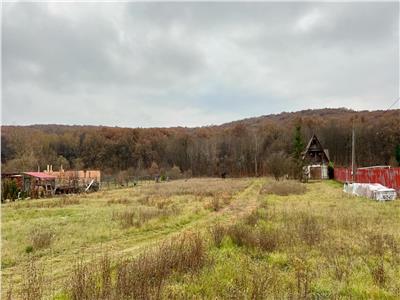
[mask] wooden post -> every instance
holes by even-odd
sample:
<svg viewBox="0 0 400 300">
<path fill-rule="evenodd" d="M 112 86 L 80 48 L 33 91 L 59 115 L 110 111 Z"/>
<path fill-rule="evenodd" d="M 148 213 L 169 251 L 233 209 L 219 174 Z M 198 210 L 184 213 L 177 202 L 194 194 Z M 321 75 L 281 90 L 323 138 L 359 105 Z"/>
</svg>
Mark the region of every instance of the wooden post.
<svg viewBox="0 0 400 300">
<path fill-rule="evenodd" d="M 355 132 L 354 125 L 354 121 L 353 119 L 352 132 L 352 182 L 354 183 L 356 180 L 356 174 L 355 157 Z"/>
</svg>

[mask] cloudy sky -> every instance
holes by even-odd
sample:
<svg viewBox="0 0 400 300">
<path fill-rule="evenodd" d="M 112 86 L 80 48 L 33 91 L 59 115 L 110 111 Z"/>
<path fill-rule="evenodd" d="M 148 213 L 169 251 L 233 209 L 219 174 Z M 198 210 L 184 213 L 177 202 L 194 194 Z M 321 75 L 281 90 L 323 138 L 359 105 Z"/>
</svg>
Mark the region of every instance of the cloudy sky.
<svg viewBox="0 0 400 300">
<path fill-rule="evenodd" d="M 169 126 L 195 126 L 218 124 L 247 117 L 312 108 L 345 107 L 359 110 L 386 109 L 399 96 L 399 3 L 323 3 L 307 2 L 306 3 L 252 3 L 98 3 L 13 3 L 3 4 L 2 33 L 2 124 L 84 124 L 138 127 Z"/>
</svg>

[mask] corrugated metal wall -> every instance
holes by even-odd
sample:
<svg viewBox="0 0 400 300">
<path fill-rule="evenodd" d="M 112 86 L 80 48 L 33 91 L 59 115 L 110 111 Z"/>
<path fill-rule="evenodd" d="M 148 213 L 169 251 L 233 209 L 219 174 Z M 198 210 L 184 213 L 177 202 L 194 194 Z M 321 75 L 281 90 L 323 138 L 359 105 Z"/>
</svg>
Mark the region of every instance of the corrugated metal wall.
<svg viewBox="0 0 400 300">
<path fill-rule="evenodd" d="M 379 183 L 387 187 L 397 189 L 395 190 L 400 191 L 400 167 L 394 168 L 375 167 L 371 168 L 365 168 L 357 169 L 356 174 L 356 183 Z M 334 168 L 334 175 L 335 179 L 342 182 L 351 181 L 351 168 Z"/>
</svg>

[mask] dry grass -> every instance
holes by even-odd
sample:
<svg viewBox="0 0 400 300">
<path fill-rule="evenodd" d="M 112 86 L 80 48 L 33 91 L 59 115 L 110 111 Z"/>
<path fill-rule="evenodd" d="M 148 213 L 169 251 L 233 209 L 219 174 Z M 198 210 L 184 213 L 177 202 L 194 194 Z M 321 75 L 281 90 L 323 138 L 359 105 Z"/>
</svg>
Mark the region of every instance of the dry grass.
<svg viewBox="0 0 400 300">
<path fill-rule="evenodd" d="M 181 274 L 197 272 L 206 263 L 206 254 L 203 239 L 198 233 L 185 233 L 177 237 L 164 242 L 157 247 L 146 251 L 136 258 L 132 259 L 127 259 L 117 262 L 113 267 L 108 256 L 103 256 L 99 262 L 84 264 L 81 260 L 76 264 L 73 273 L 68 282 L 66 290 L 70 299 L 159 299 L 166 281 L 173 274 Z M 111 280 L 114 276 L 115 280 Z"/>
<path fill-rule="evenodd" d="M 37 263 L 34 259 L 30 259 L 23 267 L 22 274 L 22 288 L 19 295 L 19 298 L 25 300 L 37 300 L 42 299 L 45 286 L 44 285 L 44 272 L 42 266 Z M 9 295 L 12 300 L 14 298 L 10 295 Z"/>
<path fill-rule="evenodd" d="M 219 223 L 218 223 L 213 226 L 210 227 L 209 230 L 213 243 L 216 247 L 220 247 L 224 238 L 226 234 L 226 227 Z"/>
<path fill-rule="evenodd" d="M 47 200 L 21 200 L 17 202 L 13 205 L 13 208 L 17 209 L 36 208 L 60 208 L 72 205 L 77 205 L 81 203 L 79 198 L 75 196 L 66 196 L 64 195 L 50 200 L 46 199 Z"/>
<path fill-rule="evenodd" d="M 168 217 L 173 215 L 177 215 L 179 213 L 179 209 L 175 206 L 172 206 L 168 208 L 160 209 L 152 207 L 148 207 L 144 206 L 145 207 L 139 207 L 135 209 L 130 208 L 126 210 L 122 211 L 114 211 L 111 218 L 113 221 L 117 221 L 121 226 L 123 228 L 127 228 L 135 226 L 135 227 L 139 227 L 143 225 L 153 219 L 164 217 Z"/>
<path fill-rule="evenodd" d="M 308 184 L 306 193 L 281 196 L 259 193 L 264 179 L 257 179 L 250 188 L 237 195 L 214 187 L 202 196 L 196 188 L 185 186 L 192 180 L 155 184 L 151 185 L 156 191 L 151 191 L 150 185 L 90 195 L 76 207 L 55 208 L 40 210 L 15 210 L 7 204 L 3 215 L 5 260 L 3 298 L 11 285 L 18 298 L 22 289 L 20 275 L 11 280 L 10 273 L 20 269 L 21 262 L 32 256 L 57 267 L 49 276 L 59 280 L 68 277 L 68 285 L 54 298 L 61 299 L 225 299 L 230 298 L 251 299 L 397 299 L 400 295 L 400 235 L 399 202 L 376 203 L 367 199 L 343 197 L 341 187 L 330 182 Z M 68 238 L 51 241 L 52 258 L 49 249 L 26 254 L 23 246 L 19 248 L 14 234 L 21 229 L 20 240 L 24 240 L 32 227 L 36 226 L 38 218 L 46 218 L 43 223 L 50 224 L 59 237 L 64 232 Z M 203 205 L 215 197 L 224 209 L 215 214 L 212 208 L 205 210 Z M 204 182 L 229 187 L 233 181 L 201 179 L 198 186 L 205 186 Z M 208 229 L 209 237 L 188 233 L 184 237 L 178 233 L 188 229 L 199 230 Z M 72 263 L 82 247 L 86 249 L 79 264 Z M 130 199 L 131 203 L 118 203 L 106 204 L 109 199 Z M 109 254 L 93 260 L 94 252 L 97 256 L 100 248 Z M 119 218 L 127 220 L 129 230 L 123 227 Z M 50 297 L 45 284 L 44 299 Z M 110 221 L 110 215 L 115 212 L 115 223 Z M 170 195 L 173 190 L 186 194 Z M 87 234 L 82 236 L 82 227 Z M 180 211 L 175 216 L 174 209 Z"/>
<path fill-rule="evenodd" d="M 3 212 L 2 225 L 2 282 L 3 286 L 2 297 L 7 298 L 7 291 L 12 291 L 18 296 L 21 289 L 21 266 L 31 257 L 39 258 L 46 270 L 52 273 L 45 277 L 51 284 L 45 284 L 44 297 L 50 299 L 53 288 L 58 293 L 63 285 L 65 278 L 70 276 L 77 253 L 81 253 L 85 262 L 93 259 L 93 255 L 98 255 L 100 249 L 108 251 L 113 259 L 113 269 L 119 256 L 128 257 L 139 254 L 150 245 L 157 245 L 164 239 L 189 228 L 200 229 L 205 228 L 222 214 L 213 214 L 202 205 L 218 194 L 222 205 L 235 205 L 237 198 L 252 181 L 247 179 L 191 179 L 187 181 L 180 180 L 157 184 L 153 183 L 124 189 L 101 191 L 91 194 L 60 197 L 51 199 L 27 200 L 2 205 Z M 37 231 L 32 237 L 35 241 L 35 248 L 31 240 L 32 227 L 37 229 L 38 223 L 46 225 L 44 235 Z M 57 238 L 47 233 L 48 229 L 57 234 Z M 227 210 L 227 214 L 234 215 L 233 211 Z M 113 281 L 117 274 L 113 270 Z M 254 189 L 254 196 L 259 191 Z M 16 206 L 22 209 L 15 209 Z"/>
<path fill-rule="evenodd" d="M 125 198 L 120 198 L 116 199 L 111 199 L 107 200 L 107 205 L 120 204 L 127 205 L 131 203 L 131 201 L 129 199 Z"/>
<path fill-rule="evenodd" d="M 179 195 L 194 195 L 200 197 L 210 197 L 219 194 L 226 194 L 231 195 L 246 188 L 251 182 L 251 180 L 237 179 L 224 179 L 226 180 L 208 178 L 206 179 L 198 179 L 180 180 L 162 183 L 155 185 L 155 187 L 149 186 L 143 188 L 143 193 L 150 196 L 160 196 L 164 198 Z"/>
<path fill-rule="evenodd" d="M 310 184 L 305 194 L 289 195 L 285 198 L 269 194 L 258 208 L 232 224 L 217 223 L 209 229 L 213 249 L 215 268 L 196 279 L 186 280 L 179 292 L 169 289 L 170 298 L 206 298 L 221 299 L 228 298 L 232 295 L 241 299 L 398 299 L 400 295 L 400 235 L 396 226 L 400 226 L 399 211 L 399 202 L 379 203 L 360 198 L 346 198 L 342 196 L 339 186 L 326 182 Z"/>
<path fill-rule="evenodd" d="M 112 219 L 113 221 L 117 221 L 121 226 L 123 228 L 128 228 L 138 224 L 139 223 L 135 222 L 136 216 L 136 211 L 130 210 L 125 210 L 127 211 L 117 212 L 113 212 L 112 215 Z"/>
<path fill-rule="evenodd" d="M 307 190 L 306 185 L 296 181 L 281 181 L 279 182 L 273 182 L 265 184 L 261 190 L 262 195 L 263 194 L 273 194 L 282 196 L 286 196 L 294 194 L 298 195 L 306 193 Z"/>
<path fill-rule="evenodd" d="M 50 247 L 50 246 L 55 235 L 54 232 L 46 228 L 42 227 L 38 227 L 33 229 L 30 233 L 29 237 L 30 241 L 32 244 L 33 249 L 38 250 L 36 249 L 41 249 L 45 248 Z"/>
</svg>

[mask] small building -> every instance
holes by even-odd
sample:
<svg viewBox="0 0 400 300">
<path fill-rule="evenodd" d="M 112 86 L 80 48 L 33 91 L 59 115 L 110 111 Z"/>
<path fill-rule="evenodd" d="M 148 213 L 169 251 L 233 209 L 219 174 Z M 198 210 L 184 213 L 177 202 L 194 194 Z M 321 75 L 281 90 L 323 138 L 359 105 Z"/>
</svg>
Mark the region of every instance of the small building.
<svg viewBox="0 0 400 300">
<path fill-rule="evenodd" d="M 23 186 L 23 191 L 28 195 L 34 198 L 44 196 L 50 196 L 54 194 L 55 190 L 55 183 L 56 177 L 48 174 L 44 172 L 24 172 L 22 174 L 24 179 Z"/>
<path fill-rule="evenodd" d="M 304 170 L 304 174 L 306 175 L 306 179 L 312 179 L 316 180 L 323 179 L 328 179 L 328 166 L 330 161 L 329 156 L 329 151 L 323 147 L 318 139 L 315 134 L 314 134 L 309 141 L 305 149 L 302 153 L 302 158 L 305 165 Z"/>
<path fill-rule="evenodd" d="M 47 165 L 47 170 L 44 171 L 45 174 L 55 177 L 55 194 L 75 193 L 79 193 L 85 191 L 95 191 L 99 190 L 101 179 L 101 174 L 100 170 L 73 170 L 65 171 L 61 166 L 59 171 L 53 171 L 51 165 Z"/>
</svg>

